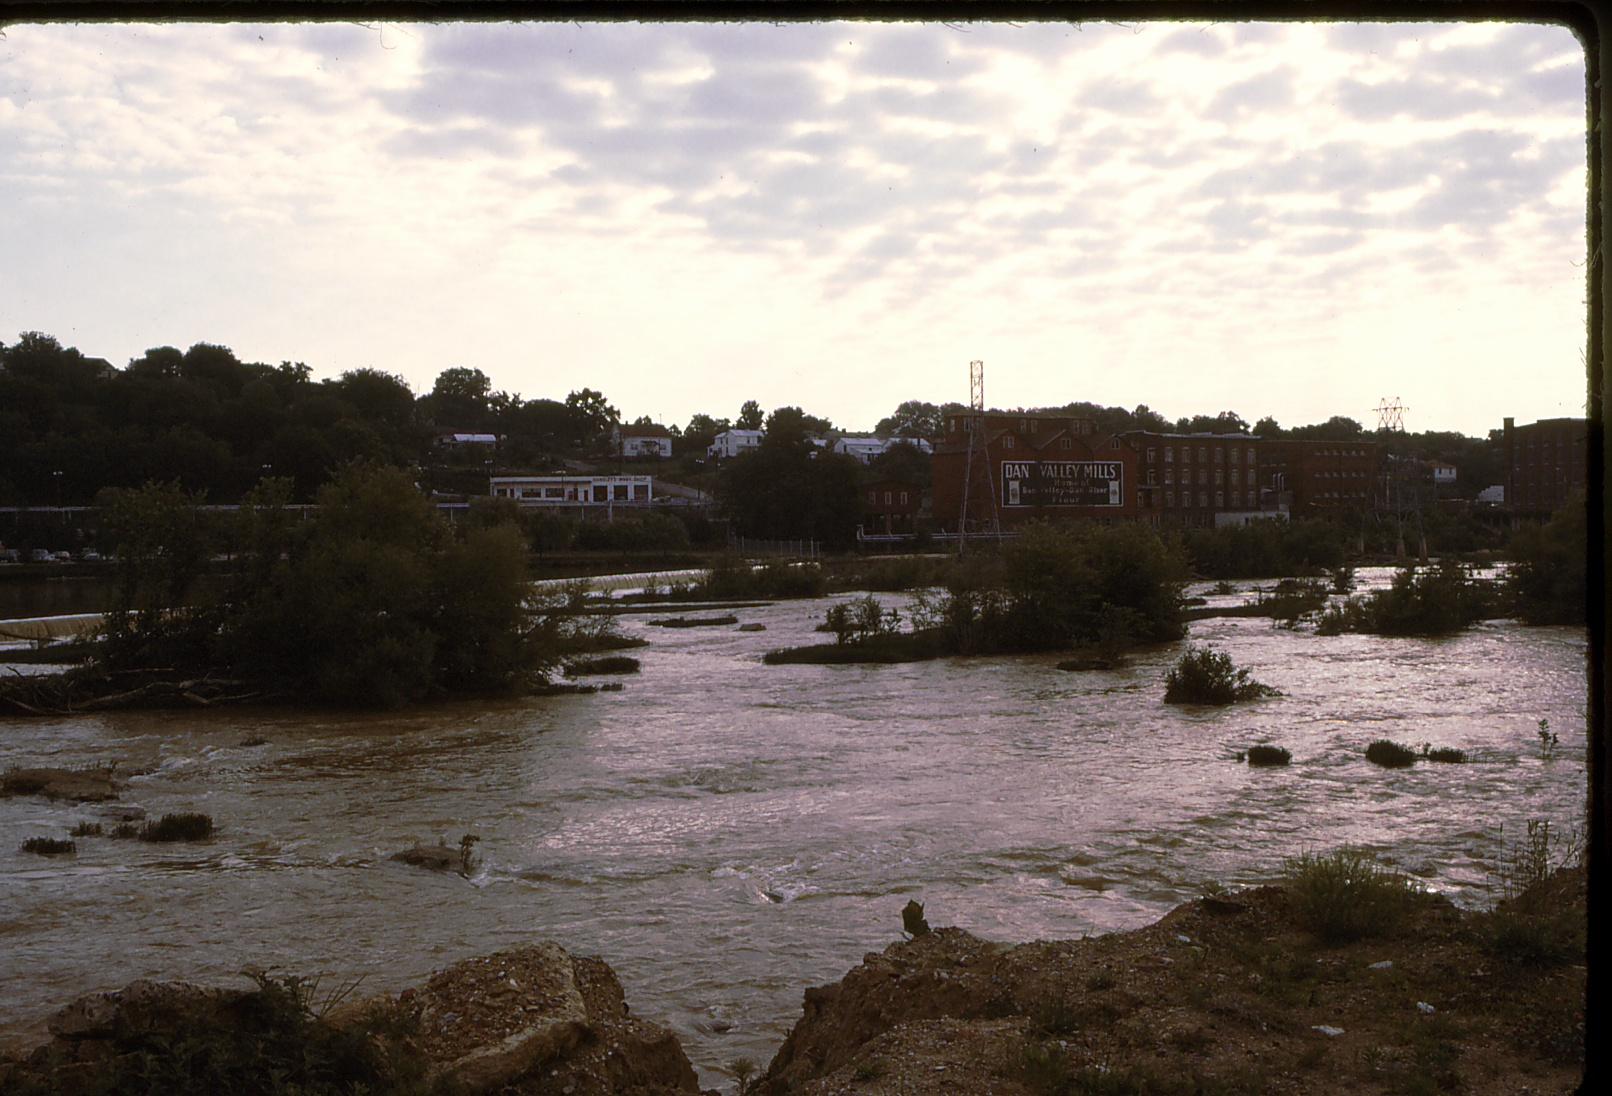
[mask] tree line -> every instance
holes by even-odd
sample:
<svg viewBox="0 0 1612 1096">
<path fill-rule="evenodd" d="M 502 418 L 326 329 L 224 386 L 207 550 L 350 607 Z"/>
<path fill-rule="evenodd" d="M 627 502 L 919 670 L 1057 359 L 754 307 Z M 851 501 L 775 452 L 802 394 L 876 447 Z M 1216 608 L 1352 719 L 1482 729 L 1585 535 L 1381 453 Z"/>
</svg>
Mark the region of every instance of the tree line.
<svg viewBox="0 0 1612 1096">
<path fill-rule="evenodd" d="M 316 380 L 306 363 L 244 363 L 226 346 L 201 341 L 182 351 L 170 346 L 152 348 L 120 368 L 38 332 L 26 332 L 10 345 L 0 343 L 0 505 L 88 504 L 103 487 L 132 487 L 149 481 L 176 482 L 214 502 L 236 502 L 265 476 L 288 478 L 296 501 L 306 501 L 342 467 L 356 459 L 410 469 L 432 463 L 434 436 L 447 431 L 494 433 L 502 439 L 498 461 L 505 468 L 537 468 L 572 457 L 609 458 L 614 428 L 650 423 L 643 415 L 629 423 L 602 392 L 583 385 L 561 399 L 531 398 L 497 389 L 482 370 L 458 365 L 441 370 L 429 392 L 417 395 L 400 376 L 373 367 L 349 370 L 332 379 Z M 1328 440 L 1379 437 L 1390 449 L 1456 464 L 1463 494 L 1501 480 L 1498 430 L 1483 440 L 1449 432 L 1376 436 L 1352 419 L 1337 415 L 1322 423 L 1285 428 L 1268 416 L 1250 424 L 1234 410 L 1169 420 L 1143 403 L 1131 409 L 1078 401 L 1031 411 L 1091 418 L 1101 434 L 1128 431 L 1255 433 L 1265 437 Z M 751 398 L 731 418 L 696 412 L 686 424 L 666 424 L 682 459 L 675 470 L 697 477 L 708 445 L 726 428 L 781 430 L 789 442 L 798 430 L 822 436 L 837 431 L 831 420 L 792 406 L 767 413 Z M 963 405 L 907 399 L 873 428 L 878 435 L 935 441 L 943 435 L 946 416 Z M 927 463 L 905 452 L 875 474 L 927 484 Z M 790 523 L 801 531 L 772 535 L 803 536 L 822 521 L 804 519 Z M 812 488 L 835 498 L 840 488 Z"/>
</svg>

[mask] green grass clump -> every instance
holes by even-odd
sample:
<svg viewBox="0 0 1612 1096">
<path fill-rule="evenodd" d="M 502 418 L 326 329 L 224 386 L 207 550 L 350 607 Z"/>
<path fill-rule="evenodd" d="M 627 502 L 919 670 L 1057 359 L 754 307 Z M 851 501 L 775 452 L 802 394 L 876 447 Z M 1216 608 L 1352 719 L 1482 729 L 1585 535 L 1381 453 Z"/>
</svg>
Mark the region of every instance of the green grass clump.
<svg viewBox="0 0 1612 1096">
<path fill-rule="evenodd" d="M 21 846 L 21 851 L 38 855 L 71 855 L 76 854 L 76 845 L 73 841 L 39 837 L 25 839 Z"/>
<path fill-rule="evenodd" d="M 1210 648 L 1193 647 L 1186 652 L 1166 676 L 1165 702 L 1170 703 L 1224 705 L 1269 696 L 1280 695 L 1277 690 L 1251 679 L 1249 670 L 1236 667 L 1228 655 Z"/>
<path fill-rule="evenodd" d="M 77 824 L 70 830 L 70 836 L 75 837 L 99 836 L 103 835 L 103 826 L 99 823 L 85 821 Z"/>
<path fill-rule="evenodd" d="M 1246 752 L 1247 763 L 1252 766 L 1284 766 L 1289 764 L 1291 760 L 1291 753 L 1286 749 L 1278 746 L 1268 745 L 1256 745 L 1249 748 Z"/>
<path fill-rule="evenodd" d="M 1327 942 L 1336 943 L 1392 933 L 1411 906 L 1418 892 L 1405 876 L 1381 866 L 1358 853 L 1342 850 L 1326 855 L 1305 854 L 1288 862 L 1284 880 L 1296 920 Z"/>
<path fill-rule="evenodd" d="M 110 833 L 110 837 L 122 839 L 135 838 L 140 837 L 140 827 L 132 822 L 123 822 L 116 825 Z"/>
<path fill-rule="evenodd" d="M 1442 747 L 1430 748 L 1424 746 L 1422 753 L 1423 758 L 1430 761 L 1448 763 L 1463 763 L 1467 760 L 1465 752 L 1461 749 L 1450 747 Z"/>
<path fill-rule="evenodd" d="M 148 822 L 139 832 L 139 839 L 149 842 L 171 842 L 203 840 L 213 835 L 215 827 L 210 816 L 200 813 L 164 814 L 156 823 Z"/>
<path fill-rule="evenodd" d="M 1368 761 L 1387 768 L 1404 768 L 1411 767 L 1417 759 L 1417 753 L 1413 749 L 1385 739 L 1375 741 L 1368 745 L 1365 755 Z"/>
</svg>

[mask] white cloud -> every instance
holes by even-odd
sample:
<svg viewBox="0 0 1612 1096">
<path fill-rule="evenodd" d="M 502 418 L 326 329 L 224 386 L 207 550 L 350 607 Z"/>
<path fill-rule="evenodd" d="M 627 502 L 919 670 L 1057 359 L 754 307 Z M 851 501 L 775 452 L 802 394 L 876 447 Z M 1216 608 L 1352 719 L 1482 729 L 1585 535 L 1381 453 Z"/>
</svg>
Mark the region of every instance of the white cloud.
<svg viewBox="0 0 1612 1096">
<path fill-rule="evenodd" d="M 0 271 L 0 334 L 37 327 L 118 361 L 157 343 L 226 342 L 247 358 L 306 360 L 323 374 L 370 363 L 401 372 L 422 389 L 446 365 L 475 365 L 529 397 L 592 384 L 630 414 L 729 413 L 747 395 L 865 427 L 903 398 L 953 399 L 967 359 L 991 361 L 994 398 L 1004 403 L 1145 402 L 1172 415 L 1224 407 L 1303 422 L 1371 404 L 1392 383 L 1435 424 L 1473 429 L 1581 391 L 1583 211 L 1583 55 L 1565 29 L 1522 25 L 825 25 L 17 26 L 0 45 L 0 199 L 28 216 L 0 232 L 17 262 Z M 1509 380 L 1522 360 L 1547 365 L 1526 388 Z M 1443 370 L 1452 361 L 1486 384 L 1451 386 Z"/>
</svg>

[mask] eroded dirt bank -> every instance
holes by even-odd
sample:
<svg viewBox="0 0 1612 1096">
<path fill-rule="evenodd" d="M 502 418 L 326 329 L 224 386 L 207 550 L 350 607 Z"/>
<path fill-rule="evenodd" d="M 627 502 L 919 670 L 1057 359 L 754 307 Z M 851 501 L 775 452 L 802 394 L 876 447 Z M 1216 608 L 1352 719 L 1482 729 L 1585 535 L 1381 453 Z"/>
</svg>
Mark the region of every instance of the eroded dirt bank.
<svg viewBox="0 0 1612 1096">
<path fill-rule="evenodd" d="M 805 990 L 803 1015 L 751 1093 L 798 1096 L 850 1093 L 926 1094 L 1465 1093 L 1477 1096 L 1571 1092 L 1583 1070 L 1585 968 L 1577 955 L 1541 952 L 1584 916 L 1584 874 L 1560 871 L 1528 899 L 1535 922 L 1459 910 L 1440 898 L 1419 896 L 1392 935 L 1329 946 L 1298 924 L 1289 892 L 1270 886 L 1189 902 L 1144 929 L 1081 940 L 1001 945 L 942 928 L 873 953 L 835 984 Z M 454 1092 L 581 1095 L 699 1093 L 695 1072 L 671 1031 L 632 1016 L 609 966 L 544 943 L 460 962 L 401 994 L 322 1003 L 304 988 L 260 979 L 257 989 L 205 989 L 178 983 L 137 982 L 120 992 L 82 997 L 50 1019 L 51 1040 L 25 1056 L 0 1062 L 0 1091 L 22 1093 L 261 1091 L 274 1052 L 365 1068 L 369 1089 L 309 1086 L 295 1091 Z M 188 1057 L 195 1086 L 179 1071 Z"/>
</svg>

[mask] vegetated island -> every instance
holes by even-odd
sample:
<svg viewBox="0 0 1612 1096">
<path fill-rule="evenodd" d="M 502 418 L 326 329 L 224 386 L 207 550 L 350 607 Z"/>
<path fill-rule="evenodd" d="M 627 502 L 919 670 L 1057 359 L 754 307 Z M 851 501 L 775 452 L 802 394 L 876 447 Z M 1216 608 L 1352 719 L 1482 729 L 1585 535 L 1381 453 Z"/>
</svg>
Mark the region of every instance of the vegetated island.
<svg viewBox="0 0 1612 1096">
<path fill-rule="evenodd" d="M 765 1072 L 743 1059 L 727 1067 L 749 1096 L 827 1096 L 832 1093 L 1034 1096 L 1458 1091 L 1476 1096 L 1572 1090 L 1584 1063 L 1584 873 L 1581 865 L 1507 875 L 1507 897 L 1493 911 L 1466 912 L 1358 856 L 1344 852 L 1291 862 L 1279 884 L 1229 892 L 1212 887 L 1148 927 L 1086 939 L 997 945 L 952 927 L 930 931 L 919 903 L 910 902 L 901 919 L 912 937 L 871 954 L 837 983 L 805 990 L 802 1015 Z M 49 1019 L 51 1039 L 26 1054 L 0 1059 L 0 1089 L 16 1094 L 160 1091 L 167 1093 L 474 1093 L 662 1096 L 701 1091 L 687 1057 L 670 1030 L 631 1015 L 614 972 L 598 958 L 577 958 L 545 942 L 457 963 L 410 990 L 355 1000 L 306 980 L 253 974 L 254 988 L 223 990 L 141 980 L 116 993 L 81 997 Z"/>
<path fill-rule="evenodd" d="M 229 525 L 204 523 L 198 500 L 171 483 L 106 493 L 106 518 L 118 545 L 116 601 L 88 661 L 58 674 L 18 677 L 0 683 L 0 714 L 41 715 L 147 706 L 209 706 L 243 702 L 290 702 L 389 708 L 446 696 L 594 690 L 600 686 L 557 684 L 554 676 L 572 659 L 643 643 L 620 635 L 609 618 L 580 614 L 580 595 L 532 600 L 524 539 L 501 508 L 473 509 L 467 521 L 452 527 L 399 470 L 361 463 L 348 466 L 318 494 L 319 505 L 306 519 L 289 507 L 290 481 L 268 478 L 250 493 Z M 221 590 L 203 591 L 199 581 L 209 560 L 222 553 L 234 562 Z"/>
<path fill-rule="evenodd" d="M 944 590 L 917 589 L 911 597 L 911 630 L 902 631 L 900 613 L 883 608 L 871 595 L 830 609 L 825 622 L 836 642 L 767 652 L 763 660 L 769 664 L 914 661 L 956 655 L 1076 651 L 1113 659 L 1130 647 L 1179 639 L 1183 632 L 1180 592 L 1187 573 L 1179 547 L 1165 544 L 1153 531 L 1140 525 L 1090 526 L 1036 524 L 996 551 L 968 556 L 949 569 Z"/>
</svg>

